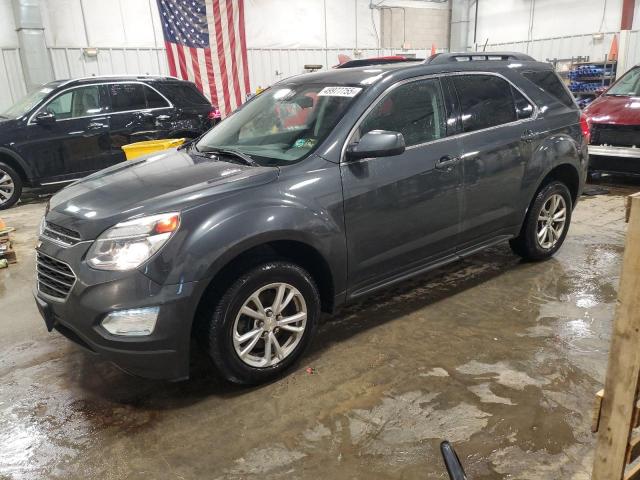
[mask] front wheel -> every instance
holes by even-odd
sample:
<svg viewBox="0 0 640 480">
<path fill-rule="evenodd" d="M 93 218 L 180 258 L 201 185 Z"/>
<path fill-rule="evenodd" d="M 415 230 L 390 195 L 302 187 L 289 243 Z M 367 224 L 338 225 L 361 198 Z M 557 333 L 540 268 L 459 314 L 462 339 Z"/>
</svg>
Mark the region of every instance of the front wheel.
<svg viewBox="0 0 640 480">
<path fill-rule="evenodd" d="M 210 357 L 221 374 L 231 382 L 248 385 L 264 383 L 278 377 L 300 357 L 310 342 L 315 331 L 320 313 L 320 302 L 318 290 L 311 276 L 305 270 L 294 264 L 276 261 L 267 263 L 253 269 L 242 275 L 227 289 L 211 312 L 207 314 L 206 347 Z"/>
<path fill-rule="evenodd" d="M 538 191 L 529 209 L 519 236 L 510 241 L 510 246 L 515 253 L 528 260 L 541 260 L 551 257 L 562 245 L 569 229 L 572 211 L 572 200 L 570 192 L 564 183 L 557 181 L 552 181 Z"/>
</svg>

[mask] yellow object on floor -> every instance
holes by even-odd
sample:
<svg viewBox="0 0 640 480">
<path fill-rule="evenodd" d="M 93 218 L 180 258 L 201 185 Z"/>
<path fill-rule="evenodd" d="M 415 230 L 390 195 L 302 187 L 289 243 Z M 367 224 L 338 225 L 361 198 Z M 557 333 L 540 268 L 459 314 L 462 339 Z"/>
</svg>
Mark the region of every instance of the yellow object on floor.
<svg viewBox="0 0 640 480">
<path fill-rule="evenodd" d="M 169 139 L 157 140 L 143 141 L 125 145 L 121 147 L 125 153 L 127 160 L 132 160 L 141 156 L 164 150 L 171 148 L 175 148 L 183 144 L 188 139 L 184 138 L 178 139 Z"/>
</svg>

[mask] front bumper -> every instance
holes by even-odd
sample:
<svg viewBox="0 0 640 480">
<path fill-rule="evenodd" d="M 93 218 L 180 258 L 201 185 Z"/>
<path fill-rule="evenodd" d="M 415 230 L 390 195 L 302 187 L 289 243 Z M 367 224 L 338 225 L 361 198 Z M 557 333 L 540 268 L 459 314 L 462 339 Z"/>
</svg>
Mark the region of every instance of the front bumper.
<svg viewBox="0 0 640 480">
<path fill-rule="evenodd" d="M 207 282 L 192 282 L 173 285 L 159 285 L 139 271 L 111 272 L 93 270 L 84 263 L 84 257 L 92 242 L 83 242 L 68 248 L 62 247 L 43 239 L 36 250 L 69 265 L 76 276 L 76 280 L 66 300 L 56 299 L 40 291 L 36 285 L 34 292 L 37 304 L 49 331 L 55 329 L 87 350 L 108 359 L 127 372 L 147 378 L 176 380 L 187 378 L 189 374 L 191 328 L 199 300 Z M 159 314 L 154 331 L 148 336 L 137 337 L 115 336 L 106 331 L 100 324 L 104 317 L 111 311 L 159 306 Z"/>
<path fill-rule="evenodd" d="M 611 146 L 605 145 L 591 145 L 588 147 L 590 160 L 588 168 L 592 171 L 611 173 L 632 174 L 640 174 L 640 148 Z"/>
</svg>

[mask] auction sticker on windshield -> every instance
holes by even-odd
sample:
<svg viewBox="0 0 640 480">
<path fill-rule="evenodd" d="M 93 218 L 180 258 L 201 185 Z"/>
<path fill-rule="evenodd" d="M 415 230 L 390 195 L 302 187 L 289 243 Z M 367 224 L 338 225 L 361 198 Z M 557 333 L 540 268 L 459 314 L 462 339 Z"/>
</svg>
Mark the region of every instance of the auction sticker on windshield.
<svg viewBox="0 0 640 480">
<path fill-rule="evenodd" d="M 363 88 L 355 87 L 331 86 L 333 87 L 325 87 L 316 95 L 321 96 L 330 96 L 349 97 L 353 97 L 357 95 Z"/>
</svg>

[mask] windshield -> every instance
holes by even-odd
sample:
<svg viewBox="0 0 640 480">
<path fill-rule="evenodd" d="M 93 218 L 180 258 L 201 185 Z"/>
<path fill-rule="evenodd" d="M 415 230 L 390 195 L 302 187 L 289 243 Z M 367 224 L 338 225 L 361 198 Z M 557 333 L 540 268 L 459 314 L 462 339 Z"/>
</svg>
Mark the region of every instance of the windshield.
<svg viewBox="0 0 640 480">
<path fill-rule="evenodd" d="M 54 90 L 49 86 L 44 86 L 39 89 L 30 93 L 24 97 L 7 110 L 7 111 L 0 113 L 0 115 L 10 118 L 18 118 L 26 114 L 51 92 Z"/>
<path fill-rule="evenodd" d="M 628 72 L 606 92 L 606 95 L 638 96 L 640 96 L 640 67 L 636 67 Z"/>
<path fill-rule="evenodd" d="M 232 149 L 248 155 L 259 164 L 270 164 L 283 165 L 297 161 L 307 155 L 321 142 L 326 138 L 342 116 L 353 99 L 363 88 L 357 87 L 308 84 L 297 86 L 277 86 L 266 90 L 205 135 L 196 145 L 197 150 L 204 151 L 211 149 Z"/>
</svg>

